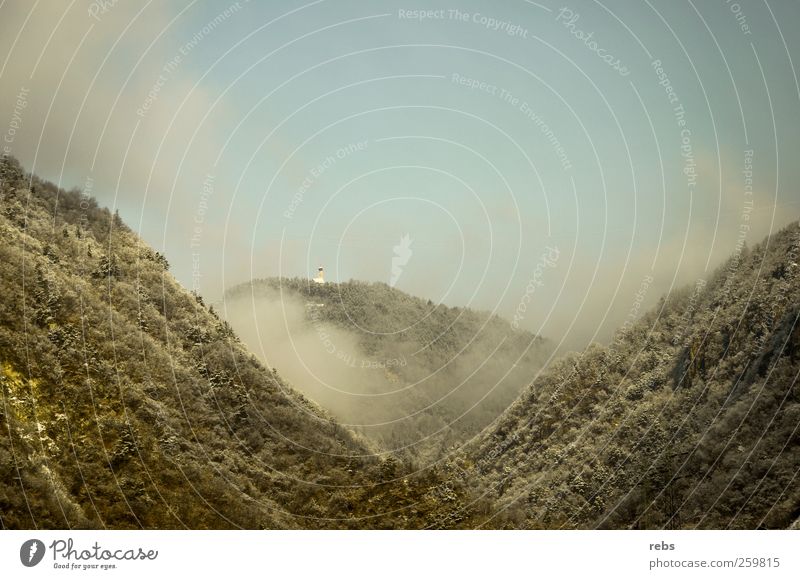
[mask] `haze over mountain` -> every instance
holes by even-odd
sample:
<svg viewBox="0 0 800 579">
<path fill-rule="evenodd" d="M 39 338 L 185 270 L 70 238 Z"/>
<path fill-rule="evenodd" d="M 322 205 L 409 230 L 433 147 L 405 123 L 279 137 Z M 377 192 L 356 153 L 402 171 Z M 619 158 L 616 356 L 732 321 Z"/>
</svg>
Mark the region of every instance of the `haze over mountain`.
<svg viewBox="0 0 800 579">
<path fill-rule="evenodd" d="M 510 323 L 488 313 L 447 306 L 411 296 L 384 283 L 345 282 L 320 285 L 307 280 L 271 278 L 237 286 L 226 293 L 223 314 L 248 347 L 300 391 L 333 413 L 335 417 L 386 450 L 400 450 L 410 459 L 435 459 L 480 431 L 512 404 L 552 352 L 550 343 L 525 331 L 513 329 Z"/>
<path fill-rule="evenodd" d="M 792 162 L 800 146 L 800 87 L 798 83 L 800 2 L 760 2 L 735 14 L 743 2 L 620 2 L 619 8 L 590 0 L 567 3 L 569 18 L 558 2 L 459 0 L 458 11 L 518 26 L 525 39 L 469 19 L 408 17 L 408 1 L 365 2 L 361 0 L 254 2 L 38 2 L 4 1 L 0 10 L 0 137 L 11 153 L 38 174 L 66 188 L 91 184 L 100 203 L 116 211 L 153 248 L 169 257 L 173 276 L 214 303 L 226 288 L 258 278 L 306 276 L 322 262 L 333 280 L 389 281 L 393 246 L 408 234 L 414 253 L 396 287 L 445 304 L 494 311 L 511 320 L 545 246 L 560 248 L 559 266 L 548 270 L 522 327 L 578 350 L 592 340 L 606 342 L 627 315 L 631 298 L 644 275 L 655 277 L 643 307 L 653 307 L 659 296 L 710 272 L 733 251 L 747 201 L 750 245 L 800 216 L 800 164 Z M 572 32 L 591 34 L 587 41 L 623 60 L 631 74 L 620 75 Z M 684 149 L 674 110 L 679 103 L 692 137 Z M 752 196 L 743 197 L 745 168 L 753 174 Z M 745 19 L 750 33 L 741 32 L 739 18 Z M 684 169 L 698 177 L 689 184 Z"/>
<path fill-rule="evenodd" d="M 296 390 L 306 390 L 328 401 L 315 384 L 291 384 L 245 349 L 230 324 L 174 280 L 164 257 L 147 246 L 116 216 L 77 191 L 67 192 L 23 172 L 14 158 L 0 160 L 0 282 L 5 298 L 0 305 L 0 524 L 4 528 L 209 528 L 475 528 L 787 528 L 800 519 L 800 393 L 797 382 L 800 365 L 800 227 L 796 222 L 751 249 L 743 245 L 713 276 L 663 298 L 655 309 L 622 328 L 608 346 L 597 345 L 534 371 L 547 344 L 525 332 L 508 334 L 508 323 L 484 314 L 430 304 L 383 285 L 355 282 L 315 288 L 303 280 L 269 280 L 240 288 L 242 296 L 268 297 L 280 288 L 290 295 L 286 326 L 329 331 L 329 339 L 372 361 L 414 356 L 425 362 L 375 369 L 359 387 L 380 389 L 409 382 L 464 350 L 467 362 L 498 342 L 502 356 L 488 365 L 489 391 L 501 366 L 518 355 L 530 356 L 529 384 L 507 411 L 502 408 L 524 377 L 498 392 L 497 418 L 474 437 L 468 436 L 490 416 L 457 426 L 453 441 L 468 439 L 456 449 L 410 445 L 398 458 L 374 448 L 394 441 L 365 429 L 356 434 Z M 286 346 L 257 318 L 265 360 Z M 473 399 L 429 416 L 447 422 Z M 421 417 L 412 432 L 390 432 L 395 437 L 417 435 L 429 426 Z M 360 334 L 348 329 L 347 315 L 368 331 Z M 398 398 L 400 415 L 418 398 Z M 377 331 L 398 325 L 405 331 L 380 337 Z M 298 345 L 299 360 L 306 348 L 307 336 Z M 304 299 L 316 313 L 309 322 Z M 474 397 L 482 383 L 465 388 Z M 456 365 L 453 377 L 469 371 Z"/>
</svg>

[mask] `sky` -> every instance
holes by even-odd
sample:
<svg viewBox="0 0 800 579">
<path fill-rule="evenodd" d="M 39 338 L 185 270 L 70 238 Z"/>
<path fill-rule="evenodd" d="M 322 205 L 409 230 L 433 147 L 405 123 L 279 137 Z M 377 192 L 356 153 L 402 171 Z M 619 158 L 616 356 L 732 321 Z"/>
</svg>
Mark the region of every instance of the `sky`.
<svg viewBox="0 0 800 579">
<path fill-rule="evenodd" d="M 331 0 L 251 2 L 5 1 L 0 6 L 0 124 L 3 152 L 17 157 L 26 168 L 68 189 L 86 189 L 167 257 L 178 280 L 214 303 L 227 287 L 255 278 L 280 275 L 310 277 L 323 265 L 329 281 L 376 280 L 437 302 L 493 311 L 570 349 L 605 340 L 632 314 L 653 306 L 661 295 L 709 275 L 744 240 L 749 246 L 800 216 L 798 147 L 800 138 L 800 91 L 795 64 L 800 64 L 800 3 L 792 1 L 598 1 L 416 2 Z"/>
</svg>

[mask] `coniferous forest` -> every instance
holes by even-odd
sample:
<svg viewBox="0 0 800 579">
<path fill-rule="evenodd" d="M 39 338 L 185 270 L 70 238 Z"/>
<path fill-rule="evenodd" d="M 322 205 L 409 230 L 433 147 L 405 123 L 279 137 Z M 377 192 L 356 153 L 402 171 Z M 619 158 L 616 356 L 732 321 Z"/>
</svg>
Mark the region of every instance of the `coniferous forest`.
<svg viewBox="0 0 800 579">
<path fill-rule="evenodd" d="M 436 304 L 382 284 L 353 281 L 316 287 L 301 279 L 264 279 L 230 289 L 221 304 L 208 304 L 175 281 L 165 256 L 153 250 L 118 217 L 77 190 L 67 191 L 27 173 L 13 157 L 0 161 L 0 237 L 2 299 L 0 303 L 0 527 L 5 528 L 515 528 L 642 528 L 781 529 L 800 525 L 800 326 L 800 228 L 796 222 L 752 246 L 742 246 L 706 280 L 669 293 L 635 323 L 622 327 L 608 344 L 556 357 L 551 343 L 489 313 Z M 281 344 L 240 339 L 251 330 L 235 308 L 276 299 L 297 305 L 297 321 L 317 341 L 321 329 L 347 343 L 348 356 L 384 362 L 359 373 L 361 393 L 381 394 L 415 384 L 451 358 L 463 361 L 394 401 L 351 406 L 330 402 L 312 384 L 286 378 L 268 355 Z M 415 419 L 373 428 L 348 424 L 353 415 L 391 423 L 393 410 Z M 356 332 L 365 325 L 405 327 L 423 314 L 425 321 L 399 333 Z M 457 396 L 442 401 L 453 381 L 465 384 Z M 422 349 L 418 365 L 402 364 Z"/>
</svg>

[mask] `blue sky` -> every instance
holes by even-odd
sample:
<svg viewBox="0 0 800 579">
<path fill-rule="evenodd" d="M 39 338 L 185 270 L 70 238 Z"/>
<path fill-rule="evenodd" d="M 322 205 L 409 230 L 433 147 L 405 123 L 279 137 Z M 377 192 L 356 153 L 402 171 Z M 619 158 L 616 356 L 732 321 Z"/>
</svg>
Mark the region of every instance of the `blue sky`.
<svg viewBox="0 0 800 579">
<path fill-rule="evenodd" d="M 411 255 L 396 283 L 400 289 L 451 305 L 467 305 L 513 316 L 547 248 L 559 248 L 559 260 L 543 272 L 521 325 L 577 347 L 592 339 L 603 340 L 625 319 L 646 276 L 654 280 L 644 299 L 647 306 L 672 287 L 703 277 L 733 251 L 744 223 L 749 244 L 798 217 L 798 152 L 800 92 L 792 63 L 800 64 L 800 45 L 794 32 L 800 20 L 797 2 L 525 2 L 408 3 L 391 1 L 116 3 L 104 11 L 91 2 L 53 3 L 5 2 L 0 8 L 1 108 L 10 123 L 19 89 L 29 89 L 21 125 L 9 146 L 27 167 L 69 189 L 93 178 L 93 193 L 168 256 L 177 279 L 215 301 L 226 287 L 253 277 L 310 275 L 323 264 L 330 280 L 390 281 L 393 250 L 403 235 L 411 237 Z M 743 174 L 752 149 L 752 196 Z M 694 169 L 695 186 L 686 175 L 687 162 Z"/>
</svg>

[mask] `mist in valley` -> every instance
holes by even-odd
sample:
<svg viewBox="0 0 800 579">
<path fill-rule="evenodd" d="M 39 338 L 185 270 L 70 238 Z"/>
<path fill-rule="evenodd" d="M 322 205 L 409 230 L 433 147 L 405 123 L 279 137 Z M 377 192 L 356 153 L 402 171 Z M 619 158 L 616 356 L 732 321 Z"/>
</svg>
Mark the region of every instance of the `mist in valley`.
<svg viewBox="0 0 800 579">
<path fill-rule="evenodd" d="M 397 451 L 409 456 L 434 458 L 479 431 L 504 411 L 534 377 L 543 364 L 543 345 L 529 334 L 512 332 L 507 324 L 485 318 L 483 324 L 469 325 L 471 334 L 446 346 L 445 338 L 452 338 L 454 322 L 463 323 L 453 312 L 440 321 L 429 311 L 418 319 L 404 319 L 405 310 L 395 311 L 401 321 L 400 326 L 378 329 L 369 323 L 359 324 L 349 320 L 344 324 L 327 320 L 331 307 L 318 297 L 299 295 L 295 292 L 276 290 L 249 295 L 245 292 L 226 297 L 222 313 L 248 348 L 269 368 L 273 368 L 295 388 L 330 413 L 340 422 L 376 444 L 379 450 Z M 409 334 L 409 328 L 421 323 L 431 325 L 441 324 L 441 335 L 427 342 Z M 434 309 L 449 311 L 446 305 Z"/>
</svg>

